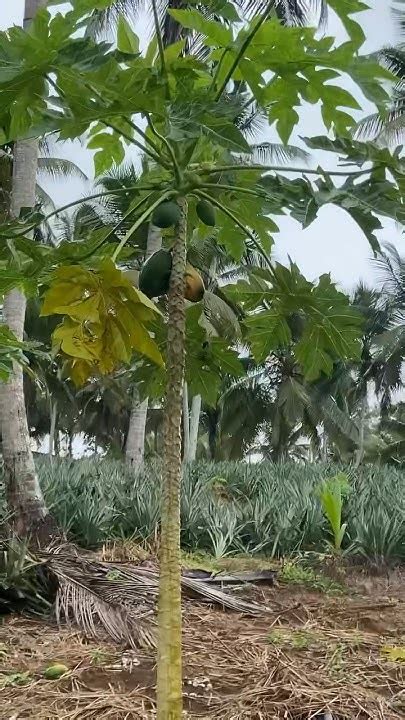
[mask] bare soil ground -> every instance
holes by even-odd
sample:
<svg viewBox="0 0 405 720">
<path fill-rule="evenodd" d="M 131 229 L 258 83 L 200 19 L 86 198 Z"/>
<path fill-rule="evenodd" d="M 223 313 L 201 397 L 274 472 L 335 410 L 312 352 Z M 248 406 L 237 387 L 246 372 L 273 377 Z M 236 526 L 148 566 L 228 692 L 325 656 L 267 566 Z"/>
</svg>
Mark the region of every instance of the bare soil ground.
<svg viewBox="0 0 405 720">
<path fill-rule="evenodd" d="M 347 593 L 334 596 L 292 584 L 254 590 L 255 598 L 270 609 L 258 620 L 187 602 L 184 617 L 184 681 L 185 717 L 219 720 L 300 720 L 325 717 L 335 720 L 395 720 L 405 717 L 405 572 L 397 571 L 375 577 L 353 570 L 346 577 Z M 39 720 L 89 720 L 95 718 L 114 720 L 154 719 L 155 675 L 153 654 L 125 650 L 101 639 L 85 638 L 79 630 L 10 615 L 0 627 L 0 654 L 1 720 L 22 720 L 28 718 Z M 45 667 L 54 662 L 64 663 L 70 670 L 58 680 L 46 680 L 43 674 Z"/>
</svg>

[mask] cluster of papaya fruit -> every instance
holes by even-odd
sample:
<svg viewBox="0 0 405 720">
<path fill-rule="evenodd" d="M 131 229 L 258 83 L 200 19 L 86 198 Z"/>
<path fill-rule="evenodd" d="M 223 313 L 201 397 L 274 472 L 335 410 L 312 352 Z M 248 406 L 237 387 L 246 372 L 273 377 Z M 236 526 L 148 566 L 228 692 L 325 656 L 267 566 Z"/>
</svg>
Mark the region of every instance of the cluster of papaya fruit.
<svg viewBox="0 0 405 720">
<path fill-rule="evenodd" d="M 158 228 L 165 229 L 177 224 L 179 222 L 181 214 L 180 208 L 176 202 L 169 200 L 161 203 L 155 210 L 152 216 L 152 223 Z M 214 207 L 207 201 L 203 199 L 198 201 L 196 208 L 197 217 L 206 225 L 214 228 L 216 220 Z"/>
<path fill-rule="evenodd" d="M 140 273 L 139 280 L 139 287 L 142 292 L 150 298 L 159 297 L 168 293 L 172 266 L 172 255 L 170 251 L 165 249 L 161 249 L 153 254 L 144 265 Z M 191 302 L 198 302 L 203 298 L 205 290 L 203 280 L 198 272 L 192 265 L 187 263 L 185 271 L 185 286 L 184 297 Z"/>
<path fill-rule="evenodd" d="M 168 293 L 172 266 L 172 255 L 169 250 L 161 249 L 152 255 L 144 265 L 139 276 L 139 289 L 150 298 L 159 297 Z M 152 216 L 152 224 L 164 230 L 180 222 L 181 211 L 177 203 L 173 201 L 164 201 L 157 207 Z M 191 264 L 187 264 L 185 272 L 185 286 L 184 297 L 191 302 L 198 302 L 203 298 L 205 290 L 203 280 L 198 272 Z M 195 207 L 199 219 L 205 224 L 211 227 L 215 226 L 215 212 L 212 206 L 208 201 L 200 200 Z"/>
</svg>

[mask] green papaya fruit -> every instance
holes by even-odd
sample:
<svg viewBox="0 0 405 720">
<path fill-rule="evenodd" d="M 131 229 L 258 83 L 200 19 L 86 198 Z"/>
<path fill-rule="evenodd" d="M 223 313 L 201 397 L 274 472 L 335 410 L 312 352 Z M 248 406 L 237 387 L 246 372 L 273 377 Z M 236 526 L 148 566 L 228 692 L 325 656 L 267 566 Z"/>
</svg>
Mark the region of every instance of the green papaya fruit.
<svg viewBox="0 0 405 720">
<path fill-rule="evenodd" d="M 196 269 L 191 265 L 187 263 L 185 271 L 185 285 L 184 298 L 192 302 L 199 302 L 203 298 L 205 291 L 204 283 L 202 278 Z"/>
<path fill-rule="evenodd" d="M 164 201 L 154 210 L 152 217 L 152 223 L 156 226 L 162 229 L 170 227 L 179 222 L 181 215 L 180 207 L 174 201 Z"/>
<path fill-rule="evenodd" d="M 209 226 L 214 227 L 216 223 L 215 211 L 212 205 L 208 201 L 204 200 L 200 200 L 196 206 L 196 211 L 199 218 L 205 225 Z"/>
<path fill-rule="evenodd" d="M 169 288 L 169 284 L 172 266 L 172 257 L 171 252 L 165 249 L 161 249 L 153 254 L 142 267 L 139 277 L 139 289 L 149 298 L 159 297 L 167 293 Z"/>
<path fill-rule="evenodd" d="M 54 680 L 59 679 L 63 675 L 69 671 L 69 669 L 66 665 L 59 663 L 55 663 L 50 665 L 45 669 L 43 674 L 46 679 Z"/>
</svg>

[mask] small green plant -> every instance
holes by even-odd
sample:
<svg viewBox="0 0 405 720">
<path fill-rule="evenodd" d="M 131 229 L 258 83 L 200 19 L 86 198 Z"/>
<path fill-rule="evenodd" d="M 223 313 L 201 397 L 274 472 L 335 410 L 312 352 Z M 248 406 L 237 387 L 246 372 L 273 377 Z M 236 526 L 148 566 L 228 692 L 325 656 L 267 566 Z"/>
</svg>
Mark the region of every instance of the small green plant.
<svg viewBox="0 0 405 720">
<path fill-rule="evenodd" d="M 268 634 L 268 639 L 271 644 L 286 648 L 291 648 L 299 650 L 306 650 L 318 642 L 319 638 L 313 633 L 306 630 L 274 629 Z"/>
<path fill-rule="evenodd" d="M 347 528 L 347 524 L 342 522 L 342 513 L 343 503 L 350 491 L 350 487 L 348 477 L 345 473 L 341 472 L 322 482 L 317 492 L 322 508 L 324 514 L 329 522 L 333 537 L 333 548 L 335 553 L 340 554 L 343 539 Z"/>
<path fill-rule="evenodd" d="M 0 688 L 3 689 L 10 686 L 19 686 L 27 684 L 31 679 L 29 670 L 28 671 L 20 672 L 11 673 L 0 676 Z"/>
<path fill-rule="evenodd" d="M 107 663 L 111 659 L 111 655 L 106 651 L 99 648 L 95 648 L 91 653 L 90 660 L 90 664 L 94 666 L 101 666 Z"/>
<path fill-rule="evenodd" d="M 345 666 L 345 657 L 346 647 L 344 643 L 339 643 L 332 648 L 332 649 L 327 665 L 328 674 L 332 676 L 339 676 L 343 673 Z"/>
<path fill-rule="evenodd" d="M 298 560 L 285 562 L 278 576 L 281 581 L 288 584 L 294 584 L 301 585 L 310 590 L 314 590 L 332 594 L 341 594 L 343 591 L 343 587 L 332 579 L 321 574 L 317 574 L 312 568 L 306 567 Z"/>
</svg>

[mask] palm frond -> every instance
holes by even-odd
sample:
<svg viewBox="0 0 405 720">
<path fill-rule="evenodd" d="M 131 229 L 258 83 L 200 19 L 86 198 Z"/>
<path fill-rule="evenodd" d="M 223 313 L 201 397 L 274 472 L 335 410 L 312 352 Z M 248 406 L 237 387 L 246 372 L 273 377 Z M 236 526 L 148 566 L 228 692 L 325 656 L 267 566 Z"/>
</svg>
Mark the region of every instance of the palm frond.
<svg viewBox="0 0 405 720">
<path fill-rule="evenodd" d="M 405 304 L 405 260 L 402 258 L 394 244 L 386 243 L 384 247 L 385 252 L 377 257 L 374 261 L 374 265 L 378 268 L 379 272 L 378 279 L 383 292 L 389 294 L 397 306 Z"/>
<path fill-rule="evenodd" d="M 115 0 L 110 6 L 103 10 L 94 10 L 91 16 L 90 22 L 87 24 L 86 33 L 89 37 L 98 38 L 103 35 L 108 35 L 117 25 L 120 15 L 124 15 L 129 20 L 135 19 L 138 13 L 145 5 L 144 0 Z"/>
<path fill-rule="evenodd" d="M 52 212 L 56 209 L 56 205 L 50 195 L 38 184 L 36 186 L 36 196 L 39 201 L 44 209 L 48 212 Z"/>
<path fill-rule="evenodd" d="M 405 8 L 403 0 L 393 0 L 391 4 L 391 12 L 395 28 L 398 28 L 400 37 L 405 38 Z"/>
<path fill-rule="evenodd" d="M 275 0 L 275 8 L 277 15 L 282 22 L 288 25 L 299 25 L 303 26 L 316 24 L 322 26 L 326 24 L 328 13 L 328 8 L 326 0 Z M 243 9 L 248 16 L 253 16 L 262 12 L 268 7 L 269 0 L 237 0 L 237 5 Z"/>
<path fill-rule="evenodd" d="M 298 160 L 301 161 L 306 162 L 310 159 L 310 154 L 301 148 L 295 146 L 278 144 L 280 143 L 262 142 L 264 143 L 254 144 L 251 145 L 252 153 L 249 157 L 252 163 L 257 163 L 256 162 L 265 164 L 274 163 L 283 164 Z"/>
<path fill-rule="evenodd" d="M 357 425 L 348 413 L 344 412 L 338 405 L 335 399 L 330 395 L 317 399 L 321 405 L 324 424 L 329 427 L 335 428 L 346 438 L 357 444 L 359 439 L 359 433 Z"/>
<path fill-rule="evenodd" d="M 381 63 L 397 77 L 400 81 L 405 79 L 405 50 L 399 47 L 386 47 L 378 52 L 378 57 Z"/>
<path fill-rule="evenodd" d="M 220 336 L 235 340 L 241 336 L 241 330 L 237 316 L 231 307 L 221 298 L 212 292 L 206 291 L 204 295 L 203 306 L 204 304 L 204 314 L 214 332 Z"/>
<path fill-rule="evenodd" d="M 48 176 L 55 180 L 55 179 L 66 178 L 77 178 L 83 180 L 88 180 L 88 178 L 84 172 L 72 161 L 62 158 L 44 157 L 38 159 L 38 172 L 39 174 Z"/>
<path fill-rule="evenodd" d="M 358 123 L 355 133 L 355 139 L 373 139 L 379 145 L 397 146 L 403 142 L 405 131 L 405 96 L 404 92 L 405 82 L 405 51 L 401 48 L 390 47 L 383 49 L 377 53 L 377 57 L 382 65 L 392 72 L 398 78 L 398 82 L 395 86 L 393 94 L 391 107 L 381 113 L 371 114 Z"/>
<path fill-rule="evenodd" d="M 250 99 L 243 109 L 241 115 L 236 118 L 235 123 L 239 129 L 247 138 L 251 137 L 254 138 L 264 127 L 266 123 L 266 115 L 258 105 L 256 102 L 251 102 Z"/>
<path fill-rule="evenodd" d="M 100 563 L 86 561 L 79 557 L 57 554 L 48 557 L 49 566 L 58 579 L 59 585 L 56 600 L 56 615 L 58 622 L 71 619 L 92 637 L 97 636 L 97 627 L 101 625 L 108 635 L 116 642 L 126 641 L 133 646 L 155 647 L 153 613 L 158 591 L 157 578 L 142 574 L 141 570 L 122 569 L 117 566 L 109 567 Z"/>
<path fill-rule="evenodd" d="M 40 557 L 57 580 L 56 614 L 58 621 L 75 621 L 88 635 L 97 636 L 100 626 L 116 642 L 126 642 L 133 646 L 152 647 L 156 645 L 155 632 L 156 626 L 155 613 L 158 595 L 159 576 L 157 570 L 128 565 L 98 562 L 61 551 L 53 553 L 42 553 Z M 263 613 L 266 609 L 254 603 L 247 602 L 215 588 L 202 580 L 183 576 L 181 582 L 184 596 L 249 615 L 256 616 Z"/>
</svg>

